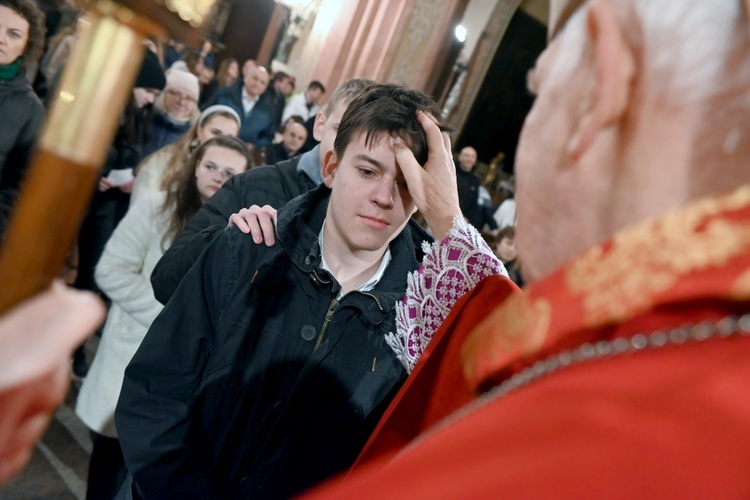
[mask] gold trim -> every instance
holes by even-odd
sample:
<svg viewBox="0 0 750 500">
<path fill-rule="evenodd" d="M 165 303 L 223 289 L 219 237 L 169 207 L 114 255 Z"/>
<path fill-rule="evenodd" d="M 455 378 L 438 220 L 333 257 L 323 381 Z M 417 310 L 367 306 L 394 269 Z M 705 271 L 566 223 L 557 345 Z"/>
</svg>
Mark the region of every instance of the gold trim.
<svg viewBox="0 0 750 500">
<path fill-rule="evenodd" d="M 525 356 L 538 350 L 543 344 L 548 334 L 551 321 L 552 307 L 547 299 L 533 299 L 527 294 L 518 293 L 507 299 L 502 306 L 495 308 L 475 329 L 463 345 L 461 355 L 467 380 L 474 380 L 478 367 L 497 366 L 511 354 Z"/>
<path fill-rule="evenodd" d="M 720 217 L 722 213 L 747 207 L 750 203 L 750 186 L 744 186 L 728 195 L 704 199 L 685 209 L 625 231 L 616 236 L 607 250 L 602 246 L 595 247 L 573 262 L 565 274 L 566 283 L 572 293 L 581 295 L 584 312 L 584 324 L 588 327 L 596 327 L 609 322 L 621 322 L 653 306 L 656 296 L 673 286 L 679 278 L 694 272 L 725 264 L 732 258 L 745 251 L 750 243 L 750 224 L 729 221 Z"/>
</svg>

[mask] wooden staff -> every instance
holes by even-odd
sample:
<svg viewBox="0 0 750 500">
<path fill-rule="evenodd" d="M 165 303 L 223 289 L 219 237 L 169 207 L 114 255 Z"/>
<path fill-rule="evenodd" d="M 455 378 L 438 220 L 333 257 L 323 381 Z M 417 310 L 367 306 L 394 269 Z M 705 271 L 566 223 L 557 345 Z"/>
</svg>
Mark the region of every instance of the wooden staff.
<svg viewBox="0 0 750 500">
<path fill-rule="evenodd" d="M 215 0 L 170 0 L 164 5 L 153 0 L 122 0 L 118 3 L 104 0 L 99 2 L 83 20 L 76 46 L 63 74 L 33 160 L 23 184 L 0 251 L 0 314 L 22 301 L 47 288 L 59 274 L 78 231 L 117 128 L 120 116 L 130 96 L 144 53 L 144 36 L 165 36 L 167 29 L 184 40 L 195 43 L 201 34 L 193 28 L 203 23 Z"/>
</svg>

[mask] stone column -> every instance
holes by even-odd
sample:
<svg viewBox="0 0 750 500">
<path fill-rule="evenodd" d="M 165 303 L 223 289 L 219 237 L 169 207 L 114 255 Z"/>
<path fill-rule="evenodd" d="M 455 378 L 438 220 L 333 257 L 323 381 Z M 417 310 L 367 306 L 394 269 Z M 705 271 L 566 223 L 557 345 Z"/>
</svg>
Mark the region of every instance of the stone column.
<svg viewBox="0 0 750 500">
<path fill-rule="evenodd" d="M 467 2 L 460 0 L 415 0 L 408 25 L 403 33 L 391 68 L 386 79 L 391 82 L 404 84 L 411 87 L 423 90 L 427 88 L 430 78 L 437 74 L 436 67 L 442 63 L 439 59 L 453 34 L 455 19 L 459 11 L 463 12 Z"/>
</svg>

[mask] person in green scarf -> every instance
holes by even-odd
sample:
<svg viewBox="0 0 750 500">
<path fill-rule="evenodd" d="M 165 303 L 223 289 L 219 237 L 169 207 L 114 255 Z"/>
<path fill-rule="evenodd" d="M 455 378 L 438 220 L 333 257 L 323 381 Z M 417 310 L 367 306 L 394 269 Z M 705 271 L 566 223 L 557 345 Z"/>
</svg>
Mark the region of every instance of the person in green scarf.
<svg viewBox="0 0 750 500">
<path fill-rule="evenodd" d="M 44 39 L 44 15 L 34 0 L 0 0 L 0 118 L 0 190 L 0 197 L 8 199 L 10 193 L 16 191 L 28 164 L 31 150 L 40 132 L 44 119 L 44 109 L 40 100 L 33 91 L 26 72 L 36 66 L 43 49 Z"/>
</svg>

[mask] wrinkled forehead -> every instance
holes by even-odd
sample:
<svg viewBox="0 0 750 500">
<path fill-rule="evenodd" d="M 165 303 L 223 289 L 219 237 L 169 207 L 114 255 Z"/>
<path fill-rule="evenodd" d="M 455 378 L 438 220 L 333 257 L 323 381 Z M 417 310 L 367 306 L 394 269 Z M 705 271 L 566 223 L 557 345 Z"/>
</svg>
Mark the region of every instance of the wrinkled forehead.
<svg viewBox="0 0 750 500">
<path fill-rule="evenodd" d="M 548 41 L 551 41 L 562 29 L 567 21 L 587 0 L 550 0 L 550 10 L 548 28 Z"/>
</svg>

